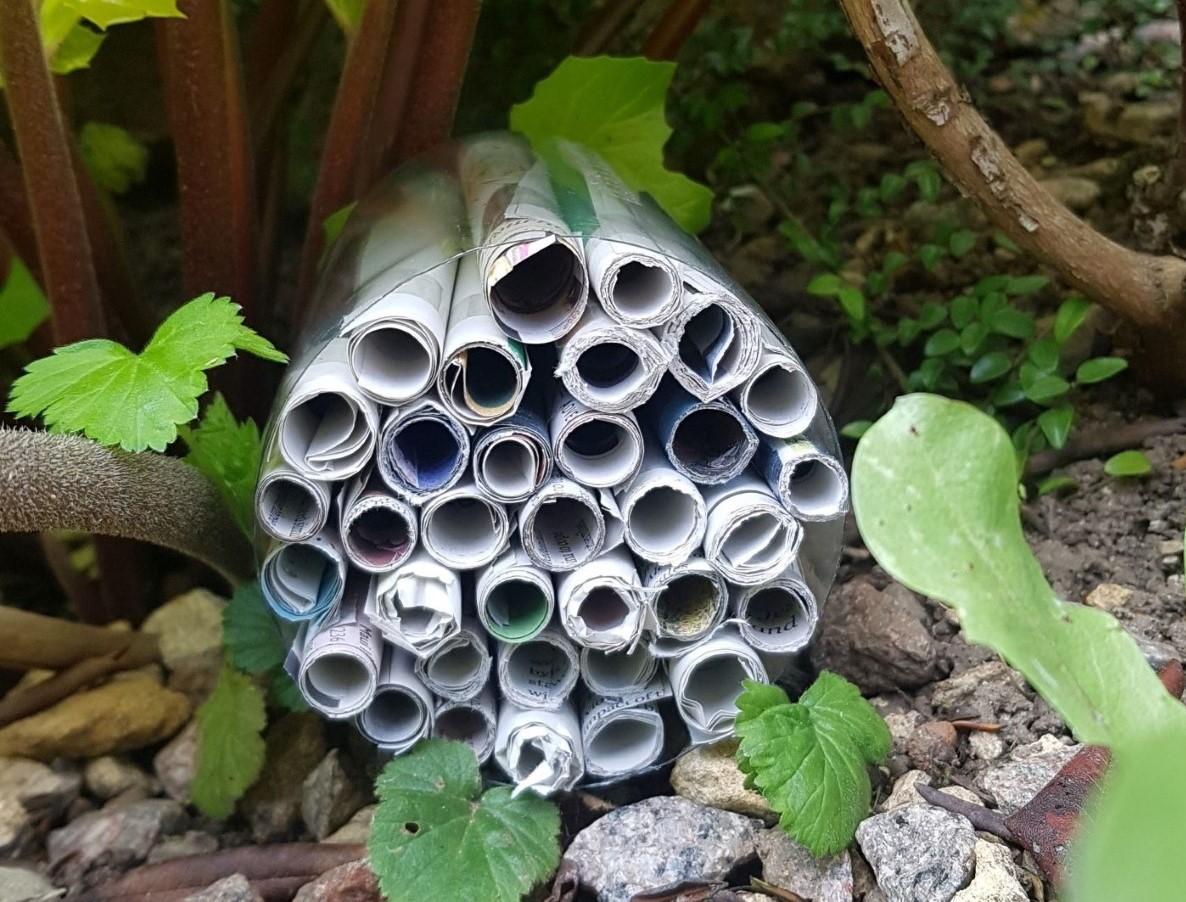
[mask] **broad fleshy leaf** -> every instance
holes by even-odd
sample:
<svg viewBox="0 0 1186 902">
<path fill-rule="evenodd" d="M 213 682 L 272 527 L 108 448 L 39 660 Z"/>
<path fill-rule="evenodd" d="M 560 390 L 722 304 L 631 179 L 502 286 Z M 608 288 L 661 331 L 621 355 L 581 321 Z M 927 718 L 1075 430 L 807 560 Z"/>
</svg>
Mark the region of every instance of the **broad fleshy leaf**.
<svg viewBox="0 0 1186 902">
<path fill-rule="evenodd" d="M 551 873 L 559 863 L 559 812 L 553 804 L 529 793 L 513 799 L 509 788 L 497 787 L 482 794 L 482 783 L 475 754 L 465 743 L 429 739 L 387 765 L 375 785 L 379 801 L 368 844 L 370 862 L 385 896 L 391 899 L 439 899 L 462 898 L 496 902 L 516 902 Z"/>
<path fill-rule="evenodd" d="M 218 488 L 241 529 L 250 537 L 254 523 L 254 495 L 260 463 L 261 443 L 259 431 L 253 420 L 237 421 L 220 393 L 216 393 L 207 406 L 197 426 L 192 428 L 182 427 L 181 434 L 189 448 L 185 461 L 211 479 Z"/>
<path fill-rule="evenodd" d="M 177 426 L 193 419 L 198 413 L 198 399 L 209 387 L 203 371 L 222 364 L 239 349 L 276 362 L 286 362 L 288 357 L 243 323 L 240 308 L 226 297 L 216 298 L 211 292 L 189 302 L 166 319 L 139 355 L 118 343 L 103 339 L 87 340 L 56 349 L 52 355 L 33 362 L 13 384 L 8 409 L 19 417 L 43 416 L 47 426 L 54 431 L 83 433 L 101 443 L 136 451 L 151 448 L 160 452 L 177 437 Z"/>
<path fill-rule="evenodd" d="M 190 799 L 201 811 L 212 817 L 222 818 L 230 815 L 237 801 L 256 780 L 264 762 L 265 744 L 261 735 L 266 723 L 264 698 L 260 688 L 247 676 L 237 671 L 229 663 L 224 665 L 213 693 L 197 711 L 198 737 L 197 769 L 190 790 Z"/>
<path fill-rule="evenodd" d="M 547 156 L 550 142 L 560 138 L 585 145 L 603 157 L 630 188 L 650 194 L 667 213 L 685 229 L 697 233 L 709 223 L 713 195 L 709 188 L 663 166 L 663 147 L 672 131 L 664 116 L 665 95 L 676 68 L 674 63 L 650 61 L 640 57 L 626 58 L 600 57 L 567 57 L 549 76 L 538 83 L 531 98 L 511 108 L 510 128 L 526 136 L 537 152 Z"/>
</svg>

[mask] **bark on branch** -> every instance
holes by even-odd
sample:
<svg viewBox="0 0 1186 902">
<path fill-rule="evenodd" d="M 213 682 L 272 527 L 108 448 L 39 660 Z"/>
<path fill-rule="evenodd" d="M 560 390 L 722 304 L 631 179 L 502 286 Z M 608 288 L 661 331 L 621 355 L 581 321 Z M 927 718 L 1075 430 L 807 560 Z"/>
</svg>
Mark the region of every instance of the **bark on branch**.
<svg viewBox="0 0 1186 902">
<path fill-rule="evenodd" d="M 981 116 L 939 58 L 906 0 L 839 0 L 875 74 L 914 133 L 923 141 L 953 182 L 984 210 L 989 219 L 1027 252 L 1058 271 L 1067 282 L 1136 327 L 1143 344 L 1145 375 L 1165 392 L 1186 387 L 1186 261 L 1173 257 L 1142 254 L 1115 243 L 1074 215 L 1035 180 Z"/>
</svg>

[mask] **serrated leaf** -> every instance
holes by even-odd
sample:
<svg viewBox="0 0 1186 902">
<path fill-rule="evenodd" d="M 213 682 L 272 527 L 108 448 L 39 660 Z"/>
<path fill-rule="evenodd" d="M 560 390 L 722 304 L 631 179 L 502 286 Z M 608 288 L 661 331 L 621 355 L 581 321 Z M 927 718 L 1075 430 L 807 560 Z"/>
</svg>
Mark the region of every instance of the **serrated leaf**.
<svg viewBox="0 0 1186 902">
<path fill-rule="evenodd" d="M 88 168 L 101 186 L 112 193 L 119 194 L 125 193 L 131 186 L 144 180 L 149 156 L 147 148 L 123 128 L 110 124 L 91 121 L 84 124 L 79 134 L 79 147 Z"/>
<path fill-rule="evenodd" d="M 1057 312 L 1053 332 L 1055 340 L 1060 344 L 1066 342 L 1083 323 L 1091 308 L 1091 302 L 1082 297 L 1074 296 L 1065 300 L 1060 306 Z"/>
<path fill-rule="evenodd" d="M 273 706 L 296 712 L 307 711 L 309 707 L 301 692 L 292 679 L 280 665 L 269 671 L 268 689 L 267 696 L 268 700 Z"/>
<path fill-rule="evenodd" d="M 736 701 L 737 713 L 735 720 L 735 725 L 754 720 L 771 707 L 791 703 L 784 689 L 774 684 L 745 679 L 742 681 L 743 691 Z"/>
<path fill-rule="evenodd" d="M 369 860 L 384 895 L 391 899 L 439 899 L 462 898 L 495 902 L 516 902 L 553 872 L 559 861 L 559 812 L 553 804 L 529 793 L 513 799 L 509 787 L 495 787 L 481 795 L 482 783 L 475 754 L 466 744 L 433 739 L 422 742 L 411 752 L 386 765 L 375 786 L 379 801 L 368 841 Z"/>
<path fill-rule="evenodd" d="M 213 693 L 197 710 L 198 745 L 196 771 L 190 790 L 190 799 L 204 814 L 223 819 L 231 814 L 237 801 L 256 780 L 264 762 L 265 744 L 261 735 L 266 723 L 264 699 L 260 688 L 247 676 L 237 671 L 228 662 L 223 667 Z"/>
<path fill-rule="evenodd" d="M 261 674 L 282 665 L 287 653 L 287 646 L 282 637 L 277 623 L 262 595 L 257 581 L 242 584 L 235 590 L 223 612 L 223 643 L 230 660 L 236 668 L 249 674 Z"/>
<path fill-rule="evenodd" d="M 1109 475 L 1115 477 L 1135 477 L 1149 475 L 1152 471 L 1152 465 L 1148 458 L 1143 452 L 1136 450 L 1128 450 L 1114 455 L 1105 462 L 1105 472 Z"/>
<path fill-rule="evenodd" d="M 1125 370 L 1129 365 L 1127 359 L 1116 357 L 1101 357 L 1088 360 L 1079 365 L 1076 372 L 1076 381 L 1082 384 L 1091 384 L 1101 382 L 1110 378 Z"/>
<path fill-rule="evenodd" d="M 674 63 L 651 61 L 643 58 L 569 57 L 536 86 L 532 98 L 511 108 L 510 128 L 526 136 L 537 153 L 547 157 L 555 138 L 581 143 L 600 155 L 629 187 L 649 194 L 678 223 L 690 232 L 700 232 L 710 221 L 713 194 L 709 188 L 663 166 L 663 148 L 672 131 L 663 113 L 667 90 L 676 68 Z"/>
<path fill-rule="evenodd" d="M 848 846 L 861 819 L 868 813 L 871 791 L 866 765 L 879 762 L 889 753 L 890 735 L 887 727 L 856 688 L 841 678 L 825 670 L 797 704 L 772 704 L 770 696 L 762 700 L 760 714 L 736 723 L 739 760 L 755 786 L 780 815 L 780 826 L 816 855 L 832 854 Z"/>
<path fill-rule="evenodd" d="M 1065 445 L 1074 419 L 1074 408 L 1070 405 L 1062 405 L 1042 412 L 1038 418 L 1038 423 L 1047 440 L 1053 448 L 1060 449 Z"/>
<path fill-rule="evenodd" d="M 11 256 L 8 277 L 0 291 L 0 310 L 3 314 L 0 318 L 0 348 L 23 343 L 50 314 L 50 309 L 44 294 L 28 269 L 17 256 Z"/>
<path fill-rule="evenodd" d="M 60 0 L 63 7 L 92 22 L 102 29 L 106 29 L 112 25 L 139 21 L 146 18 L 183 18 L 182 14 L 177 7 L 177 0 Z"/>
<path fill-rule="evenodd" d="M 190 449 L 184 460 L 209 477 L 218 488 L 244 534 L 251 536 L 254 528 L 254 495 L 260 464 L 261 442 L 258 428 L 252 420 L 237 422 L 221 394 L 216 393 L 206 408 L 198 425 L 193 428 L 181 427 L 181 434 Z"/>
<path fill-rule="evenodd" d="M 1012 362 L 1007 354 L 997 351 L 988 353 L 977 359 L 970 369 L 969 374 L 969 381 L 974 384 L 982 384 L 999 378 L 1009 372 L 1012 366 Z"/>
<path fill-rule="evenodd" d="M 103 444 L 118 445 L 129 451 L 162 450 L 178 436 L 177 426 L 193 419 L 198 413 L 198 399 L 209 387 L 203 371 L 226 362 L 239 349 L 278 363 L 288 358 L 262 337 L 243 324 L 238 305 L 208 293 L 185 304 L 163 322 L 140 355 L 113 341 L 99 339 L 83 341 L 54 350 L 53 354 L 29 364 L 13 385 L 7 410 L 19 417 L 42 416 L 50 430 L 81 433 Z"/>
</svg>

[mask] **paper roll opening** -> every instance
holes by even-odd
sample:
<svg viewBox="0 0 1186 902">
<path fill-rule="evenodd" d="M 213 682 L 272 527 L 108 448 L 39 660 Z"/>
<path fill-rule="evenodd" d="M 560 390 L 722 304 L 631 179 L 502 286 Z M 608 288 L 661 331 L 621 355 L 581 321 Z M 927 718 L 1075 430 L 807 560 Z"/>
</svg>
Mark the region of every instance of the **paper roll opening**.
<svg viewBox="0 0 1186 902">
<path fill-rule="evenodd" d="M 628 261 L 619 267 L 613 277 L 612 306 L 625 321 L 649 320 L 661 315 L 671 304 L 676 285 L 670 273 L 659 267 L 638 261 Z"/>
<path fill-rule="evenodd" d="M 550 453 L 544 447 L 532 449 L 526 441 L 514 436 L 508 436 L 487 445 L 477 465 L 481 472 L 482 482 L 502 499 L 522 499 L 539 486 L 536 479 L 539 468 L 536 462 L 539 455 Z"/>
<path fill-rule="evenodd" d="M 479 709 L 459 703 L 448 709 L 439 712 L 436 718 L 434 733 L 441 738 L 465 742 L 475 748 L 482 747 L 489 741 L 487 737 L 491 730 L 491 726 L 487 719 Z"/>
<path fill-rule="evenodd" d="M 612 697 L 626 690 L 636 689 L 646 684 L 655 673 L 657 666 L 655 658 L 640 644 L 631 651 L 621 651 L 609 652 L 592 648 L 582 650 L 582 661 L 584 680 L 591 690 L 600 695 Z"/>
<path fill-rule="evenodd" d="M 401 483 L 419 491 L 432 491 L 442 488 L 448 484 L 457 471 L 456 463 L 464 451 L 456 436 L 446 423 L 430 418 L 419 418 L 395 426 L 390 439 L 392 453 L 382 456 L 387 465 L 381 469 L 385 472 L 388 466 Z"/>
<path fill-rule="evenodd" d="M 726 407 L 701 407 L 689 411 L 676 426 L 671 441 L 672 460 L 691 480 L 699 482 L 724 482 L 743 471 L 753 457 L 754 445 L 737 415 Z"/>
<path fill-rule="evenodd" d="M 426 510 L 421 524 L 425 545 L 442 563 L 462 569 L 472 569 L 490 562 L 499 552 L 506 541 L 500 541 L 500 536 L 505 536 L 505 523 L 489 502 L 476 494 L 449 498 Z"/>
<path fill-rule="evenodd" d="M 816 389 L 807 373 L 786 363 L 775 363 L 757 374 L 743 394 L 743 404 L 757 429 L 782 438 L 797 435 L 807 429 L 815 415 L 818 399 Z"/>
<path fill-rule="evenodd" d="M 659 636 L 689 642 L 704 635 L 717 623 L 717 615 L 724 603 L 721 588 L 717 581 L 703 573 L 688 573 L 677 576 L 665 585 L 654 603 Z"/>
<path fill-rule="evenodd" d="M 370 675 L 364 665 L 354 657 L 331 653 L 322 655 L 309 663 L 305 671 L 304 680 L 307 695 L 317 699 L 319 695 L 331 700 L 340 708 L 349 709 L 362 704 L 373 690 Z"/>
<path fill-rule="evenodd" d="M 373 327 L 358 337 L 352 346 L 350 364 L 360 387 L 369 394 L 385 403 L 397 405 L 417 397 L 431 386 L 435 376 L 433 356 L 421 339 L 399 324 Z"/>
<path fill-rule="evenodd" d="M 601 632 L 611 630 L 623 623 L 630 614 L 630 606 L 617 590 L 604 586 L 596 586 L 579 603 L 575 616 L 579 620 L 592 632 Z"/>
<path fill-rule="evenodd" d="M 264 578 L 270 585 L 271 590 L 268 594 L 284 605 L 286 609 L 295 614 L 300 614 L 317 606 L 325 580 L 336 573 L 337 565 L 325 551 L 314 544 L 303 543 L 283 546 L 265 564 Z"/>
<path fill-rule="evenodd" d="M 364 467 L 372 452 L 374 436 L 370 432 L 366 418 L 350 398 L 335 392 L 322 392 L 298 404 L 283 417 L 280 426 L 280 446 L 284 457 L 294 467 L 318 478 L 339 479 L 354 475 Z"/>
<path fill-rule="evenodd" d="M 604 541 L 604 525 L 598 526 L 597 512 L 578 498 L 560 496 L 544 500 L 538 505 L 530 519 L 529 527 L 533 540 L 524 544 L 533 561 L 543 567 L 555 571 L 574 569 L 595 557 Z M 579 540 L 585 536 L 595 537 L 596 541 L 586 544 Z"/>
<path fill-rule="evenodd" d="M 657 485 L 646 491 L 634 501 L 629 510 L 628 517 L 629 528 L 626 534 L 632 549 L 642 557 L 666 555 L 686 543 L 694 536 L 697 507 L 697 499 L 672 486 Z"/>
<path fill-rule="evenodd" d="M 443 392 L 447 391 L 449 401 L 454 409 L 471 412 L 475 416 L 486 418 L 504 413 L 512 407 L 519 387 L 518 368 L 507 352 L 495 348 L 473 345 L 465 348 L 447 362 L 441 383 Z"/>
<path fill-rule="evenodd" d="M 292 542 L 310 538 L 324 526 L 324 521 L 317 516 L 319 502 L 313 490 L 307 485 L 296 479 L 281 474 L 272 476 L 261 488 L 257 508 L 263 516 L 257 518 L 266 531 L 279 540 Z"/>
<path fill-rule="evenodd" d="M 505 681 L 502 687 L 504 697 L 508 697 L 517 704 L 523 704 L 518 699 L 526 696 L 537 701 L 561 702 L 568 696 L 576 682 L 577 674 L 566 651 L 554 642 L 539 638 L 505 648 Z"/>
<path fill-rule="evenodd" d="M 819 458 L 805 458 L 793 464 L 789 482 L 788 494 L 791 506 L 805 516 L 813 518 L 824 518 L 839 514 L 843 509 L 847 493 L 845 479 L 838 467 L 830 466 Z"/>
<path fill-rule="evenodd" d="M 797 651 L 807 645 L 815 626 L 814 604 L 791 584 L 763 587 L 750 595 L 745 605 L 743 635 L 755 646 L 767 651 L 782 652 Z"/>
<path fill-rule="evenodd" d="M 427 666 L 428 677 L 433 683 L 452 689 L 461 689 L 471 682 L 475 676 L 482 668 L 484 660 L 481 650 L 468 643 L 458 643 L 447 650 L 433 655 Z"/>
<path fill-rule="evenodd" d="M 576 369 L 582 380 L 593 390 L 613 388 L 622 384 L 635 375 L 641 365 L 638 354 L 633 349 L 622 343 L 610 341 L 595 345 L 582 352 L 576 362 Z"/>
<path fill-rule="evenodd" d="M 361 566 L 365 564 L 368 569 L 381 570 L 391 569 L 410 554 L 413 546 L 412 526 L 400 511 L 380 506 L 366 509 L 353 520 L 343 535 L 343 542 L 352 560 Z"/>
<path fill-rule="evenodd" d="M 787 524 L 771 513 L 758 511 L 747 516 L 734 528 L 730 530 L 721 547 L 721 554 L 735 567 L 759 568 L 775 567 L 784 556 L 793 539 Z"/>
<path fill-rule="evenodd" d="M 661 743 L 657 743 L 657 733 L 661 733 L 662 723 L 652 718 L 642 719 L 627 712 L 623 712 L 586 738 L 586 760 L 590 762 L 590 771 L 594 770 L 591 762 L 597 762 L 597 770 L 609 775 L 624 774 L 640 768 L 650 763 L 661 749 Z"/>
<path fill-rule="evenodd" d="M 707 384 L 711 384 L 722 381 L 736 370 L 741 360 L 741 342 L 737 336 L 738 328 L 732 313 L 720 304 L 710 303 L 688 320 L 678 343 L 678 351 L 681 361 Z"/>
<path fill-rule="evenodd" d="M 535 635 L 547 625 L 551 611 L 548 597 L 540 587 L 528 580 L 507 579 L 494 587 L 487 597 L 485 609 L 485 626 L 498 639 L 510 642 L 523 642 Z"/>
<path fill-rule="evenodd" d="M 735 712 L 737 699 L 743 690 L 742 681 L 751 676 L 740 661 L 734 654 L 719 654 L 707 658 L 695 664 L 693 673 L 688 677 L 681 702 L 687 711 L 687 700 L 698 702 L 702 712 L 696 720 L 707 726 L 720 716 Z"/>
<path fill-rule="evenodd" d="M 615 486 L 627 480 L 636 470 L 641 458 L 641 448 L 625 427 L 609 419 L 591 418 L 577 425 L 565 434 L 558 449 L 558 457 L 572 477 L 584 485 L 601 488 Z"/>
<path fill-rule="evenodd" d="M 379 743 L 386 745 L 402 745 L 417 737 L 427 725 L 426 712 L 420 699 L 403 688 L 393 687 L 378 692 L 360 716 L 361 725 L 365 733 Z"/>
<path fill-rule="evenodd" d="M 551 243 L 515 263 L 504 276 L 495 283 L 490 292 L 491 309 L 496 318 L 524 341 L 530 343 L 548 342 L 560 337 L 566 326 L 584 304 L 587 287 L 587 278 L 583 262 L 573 250 L 554 239 Z"/>
</svg>

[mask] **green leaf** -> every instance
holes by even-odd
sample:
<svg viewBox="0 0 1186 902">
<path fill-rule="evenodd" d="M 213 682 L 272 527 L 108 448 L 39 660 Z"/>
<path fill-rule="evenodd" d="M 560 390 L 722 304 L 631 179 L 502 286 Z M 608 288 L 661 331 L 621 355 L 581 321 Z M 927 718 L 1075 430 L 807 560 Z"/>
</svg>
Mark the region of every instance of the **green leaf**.
<svg viewBox="0 0 1186 902">
<path fill-rule="evenodd" d="M 1049 284 L 1049 280 L 1046 276 L 1033 275 L 1022 277 L 1009 277 L 1004 290 L 1010 296 L 1022 296 L 1036 293 Z"/>
<path fill-rule="evenodd" d="M 920 324 L 916 319 L 908 317 L 904 317 L 898 321 L 897 330 L 898 341 L 902 346 L 906 346 L 913 342 L 920 332 Z"/>
<path fill-rule="evenodd" d="M 906 255 L 896 250 L 892 250 L 886 253 L 882 263 L 882 272 L 888 275 L 894 273 L 907 263 L 909 259 Z"/>
<path fill-rule="evenodd" d="M 94 31 L 77 22 L 66 33 L 58 44 L 51 50 L 48 44 L 46 49 L 50 59 L 50 68 L 55 75 L 64 75 L 86 68 L 91 62 L 105 39 L 105 35 Z"/>
<path fill-rule="evenodd" d="M 978 281 L 973 291 L 977 297 L 984 298 L 992 294 L 1002 293 L 1001 302 L 1005 300 L 1003 294 L 1006 287 L 1009 283 L 1009 277 L 1001 274 L 997 274 L 984 277 Z"/>
<path fill-rule="evenodd" d="M 548 157 L 553 139 L 564 139 L 583 144 L 603 157 L 630 188 L 649 193 L 676 222 L 689 231 L 698 232 L 710 222 L 712 197 L 711 189 L 663 166 L 663 148 L 672 131 L 664 116 L 665 96 L 676 67 L 674 63 L 650 61 L 642 58 L 569 57 L 562 61 L 550 75 L 537 84 L 532 98 L 511 108 L 510 128 L 526 136 L 538 154 Z"/>
<path fill-rule="evenodd" d="M 959 348 L 959 336 L 953 329 L 942 329 L 933 333 L 928 339 L 924 347 L 924 354 L 929 357 L 939 357 L 948 355 Z"/>
<path fill-rule="evenodd" d="M 1028 349 L 1027 354 L 1029 359 L 1040 372 L 1047 373 L 1053 373 L 1058 367 L 1060 360 L 1060 352 L 1058 343 L 1053 338 L 1044 338 L 1032 344 Z"/>
<path fill-rule="evenodd" d="M 839 431 L 841 436 L 854 439 L 859 439 L 872 424 L 871 420 L 856 420 L 848 423 Z"/>
<path fill-rule="evenodd" d="M 1018 472 L 1009 438 L 996 421 L 965 403 L 928 395 L 906 395 L 868 431 L 856 449 L 853 468 L 853 499 L 858 526 L 875 559 L 889 574 L 912 589 L 955 607 L 967 641 L 992 647 L 1024 675 L 1059 712 L 1081 742 L 1117 746 L 1165 721 L 1186 723 L 1186 708 L 1167 694 L 1130 635 L 1102 610 L 1057 600 L 1024 538 L 1020 523 L 1017 492 Z"/>
<path fill-rule="evenodd" d="M 976 241 L 976 234 L 969 230 L 958 230 L 951 235 L 948 241 L 948 248 L 953 257 L 960 258 L 964 256 L 974 248 Z"/>
<path fill-rule="evenodd" d="M 1045 478 L 1037 484 L 1037 489 L 1039 496 L 1073 490 L 1078 488 L 1078 482 L 1072 477 L 1064 475 L 1056 475 Z"/>
<path fill-rule="evenodd" d="M 945 321 L 947 317 L 947 310 L 944 305 L 931 301 L 924 303 L 920 311 L 919 318 L 919 324 L 922 330 L 927 331 L 933 330 Z"/>
<path fill-rule="evenodd" d="M 254 529 L 254 495 L 260 465 L 261 443 L 258 429 L 251 419 L 238 423 L 220 393 L 216 393 L 208 405 L 198 426 L 194 428 L 182 427 L 181 433 L 190 450 L 185 460 L 208 477 L 217 487 L 242 530 L 250 537 Z"/>
<path fill-rule="evenodd" d="M 271 613 L 261 593 L 258 582 L 243 583 L 235 590 L 223 612 L 223 638 L 225 650 L 234 666 L 245 673 L 257 675 L 282 666 L 288 649 L 275 618 Z"/>
<path fill-rule="evenodd" d="M 146 18 L 180 18 L 184 17 L 177 7 L 177 0 L 61 0 L 61 6 L 90 21 L 102 29 L 106 29 L 112 25 L 139 21 Z"/>
<path fill-rule="evenodd" d="M 341 29 L 350 36 L 357 30 L 366 0 L 325 0 L 326 6 Z"/>
<path fill-rule="evenodd" d="M 1010 381 L 996 386 L 990 396 L 990 402 L 997 407 L 1008 407 L 1019 403 L 1025 400 L 1025 394 L 1024 389 L 1018 381 Z"/>
<path fill-rule="evenodd" d="M 845 282 L 835 273 L 820 273 L 811 279 L 806 288 L 807 292 L 813 295 L 829 297 L 836 296 Z"/>
<path fill-rule="evenodd" d="M 960 295 L 951 301 L 949 313 L 951 322 L 954 327 L 961 330 L 975 321 L 978 309 L 978 303 L 975 297 L 968 295 Z"/>
<path fill-rule="evenodd" d="M 743 691 L 736 701 L 737 711 L 735 725 L 746 723 L 757 718 L 770 708 L 791 703 L 784 689 L 774 684 L 743 679 Z"/>
<path fill-rule="evenodd" d="M 1012 366 L 1009 356 L 1003 352 L 998 351 L 988 353 L 979 358 L 972 366 L 969 372 L 969 380 L 974 384 L 982 384 L 999 378 L 1009 372 Z"/>
<path fill-rule="evenodd" d="M 972 322 L 962 329 L 960 336 L 960 343 L 961 349 L 965 354 L 970 356 L 977 352 L 989 334 L 987 326 L 980 322 Z"/>
<path fill-rule="evenodd" d="M 1064 379 L 1055 375 L 1044 375 L 1038 377 L 1028 385 L 1024 387 L 1025 394 L 1028 399 L 1036 403 L 1043 404 L 1057 399 L 1065 395 L 1070 389 L 1070 384 Z"/>
<path fill-rule="evenodd" d="M 7 279 L 0 291 L 0 311 L 4 311 L 0 319 L 0 348 L 23 343 L 50 314 L 50 308 L 43 292 L 32 275 L 18 257 L 12 255 Z"/>
<path fill-rule="evenodd" d="M 324 255 L 335 243 L 351 213 L 357 205 L 356 200 L 344 206 L 325 218 L 322 224 Z"/>
<path fill-rule="evenodd" d="M 890 752 L 890 732 L 870 704 L 862 698 L 854 685 L 825 670 L 796 704 L 774 704 L 769 696 L 762 701 L 760 713 L 737 722 L 739 762 L 774 810 L 780 813 L 780 826 L 817 856 L 838 852 L 850 843 L 860 821 L 868 813 L 872 793 L 866 765 L 879 763 Z"/>
<path fill-rule="evenodd" d="M 1057 312 L 1053 332 L 1055 340 L 1060 344 L 1065 343 L 1077 330 L 1082 324 L 1091 308 L 1091 302 L 1081 296 L 1073 296 L 1066 299 L 1060 306 Z"/>
<path fill-rule="evenodd" d="M 1015 338 L 1024 339 L 1032 337 L 1035 331 L 1035 324 L 1032 316 L 1010 306 L 1005 306 L 992 312 L 984 321 L 992 331 Z"/>
<path fill-rule="evenodd" d="M 1078 366 L 1076 373 L 1076 381 L 1082 384 L 1093 384 L 1109 379 L 1126 369 L 1129 365 L 1127 359 L 1116 357 L 1100 357 L 1087 360 Z"/>
<path fill-rule="evenodd" d="M 144 180 L 149 156 L 147 148 L 122 127 L 91 121 L 83 125 L 79 135 L 80 150 L 88 168 L 101 186 L 112 193 L 122 194 L 128 191 L 131 186 Z"/>
<path fill-rule="evenodd" d="M 296 712 L 306 711 L 309 707 L 301 692 L 282 666 L 278 666 L 269 671 L 268 692 L 268 700 L 273 706 Z"/>
<path fill-rule="evenodd" d="M 1109 475 L 1115 477 L 1136 477 L 1149 475 L 1152 471 L 1152 466 L 1148 458 L 1143 452 L 1136 450 L 1128 450 L 1112 456 L 1105 463 L 1105 472 Z"/>
<path fill-rule="evenodd" d="M 928 243 L 921 246 L 918 251 L 918 258 L 923 265 L 928 271 L 932 271 L 947 254 L 946 248 L 935 244 Z"/>
<path fill-rule="evenodd" d="M 482 783 L 475 754 L 466 744 L 433 739 L 422 742 L 412 752 L 387 763 L 375 786 L 379 800 L 368 843 L 369 860 L 384 895 L 390 899 L 472 899 L 487 902 L 516 902 L 551 874 L 559 862 L 559 812 L 553 804 L 529 793 L 513 799 L 509 787 L 494 787 L 482 795 Z"/>
<path fill-rule="evenodd" d="M 838 291 L 837 296 L 842 309 L 855 320 L 864 320 L 866 311 L 865 298 L 860 289 L 848 284 L 842 284 Z"/>
<path fill-rule="evenodd" d="M 197 400 L 208 388 L 204 371 L 223 363 L 239 349 L 275 362 L 287 362 L 286 356 L 244 324 L 237 305 L 208 293 L 185 304 L 164 321 L 140 355 L 113 341 L 96 338 L 55 349 L 52 355 L 33 362 L 13 384 L 8 409 L 19 417 L 42 415 L 48 427 L 56 431 L 82 433 L 102 443 L 137 452 L 149 447 L 160 452 L 177 437 L 177 426 L 193 419 L 199 410 Z"/>
<path fill-rule="evenodd" d="M 884 202 L 890 202 L 899 196 L 906 187 L 908 183 L 905 177 L 896 173 L 886 173 L 881 180 L 878 188 L 880 199 Z"/>
<path fill-rule="evenodd" d="M 228 662 L 223 667 L 213 693 L 198 709 L 195 716 L 198 727 L 197 769 L 190 789 L 190 799 L 204 814 L 223 819 L 231 814 L 237 801 L 256 780 L 264 762 L 265 744 L 261 734 L 267 722 L 263 694 L 251 678 L 237 671 Z"/>
<path fill-rule="evenodd" d="M 1056 449 L 1061 449 L 1065 445 L 1074 417 L 1074 408 L 1070 405 L 1062 405 L 1043 411 L 1038 418 L 1038 423 L 1049 444 Z"/>
</svg>

